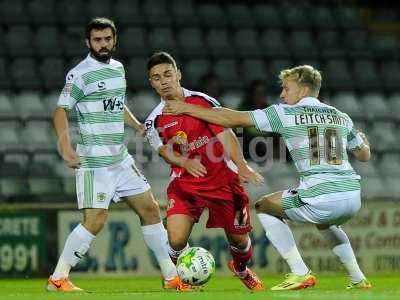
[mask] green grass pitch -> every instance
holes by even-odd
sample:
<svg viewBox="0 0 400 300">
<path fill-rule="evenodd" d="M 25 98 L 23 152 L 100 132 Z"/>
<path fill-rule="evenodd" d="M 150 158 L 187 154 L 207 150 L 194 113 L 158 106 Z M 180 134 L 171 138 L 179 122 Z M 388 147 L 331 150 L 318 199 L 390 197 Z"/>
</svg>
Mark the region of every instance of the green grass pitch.
<svg viewBox="0 0 400 300">
<path fill-rule="evenodd" d="M 189 293 L 177 293 L 173 291 L 163 291 L 160 286 L 160 279 L 139 277 L 125 278 L 110 277 L 106 278 L 72 277 L 75 284 L 89 291 L 88 293 L 63 294 L 59 293 L 49 293 L 44 290 L 46 279 L 0 279 L 0 299 L 15 300 L 60 300 L 78 299 L 83 300 L 133 300 L 138 299 L 142 300 L 159 299 L 165 300 L 174 299 L 229 300 L 255 299 L 272 300 L 278 299 L 283 300 L 356 300 L 400 300 L 400 273 L 395 274 L 368 276 L 373 285 L 373 289 L 368 291 L 354 290 L 346 290 L 347 278 L 343 275 L 332 275 L 318 276 L 318 284 L 313 288 L 306 290 L 282 292 L 273 292 L 269 291 L 253 293 L 249 292 L 235 277 L 215 277 L 200 291 Z M 282 281 L 282 276 L 263 277 L 265 285 L 270 287 Z"/>
</svg>

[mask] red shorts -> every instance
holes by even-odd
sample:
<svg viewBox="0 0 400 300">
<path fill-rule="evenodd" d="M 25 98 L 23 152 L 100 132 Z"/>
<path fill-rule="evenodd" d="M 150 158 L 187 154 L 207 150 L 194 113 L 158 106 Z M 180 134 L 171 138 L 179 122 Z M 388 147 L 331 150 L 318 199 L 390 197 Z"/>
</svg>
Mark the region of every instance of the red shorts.
<svg viewBox="0 0 400 300">
<path fill-rule="evenodd" d="M 198 221 L 204 209 L 208 207 L 209 215 L 206 228 L 224 228 L 227 232 L 235 234 L 244 234 L 250 232 L 252 229 L 250 222 L 249 199 L 241 184 L 237 175 L 232 172 L 234 175 L 229 186 L 225 186 L 221 189 L 215 192 L 217 196 L 213 198 L 211 190 L 204 190 L 200 187 L 195 190 L 179 182 L 179 177 L 168 185 L 167 194 L 169 203 L 167 211 L 167 217 L 177 214 L 189 215 Z"/>
</svg>

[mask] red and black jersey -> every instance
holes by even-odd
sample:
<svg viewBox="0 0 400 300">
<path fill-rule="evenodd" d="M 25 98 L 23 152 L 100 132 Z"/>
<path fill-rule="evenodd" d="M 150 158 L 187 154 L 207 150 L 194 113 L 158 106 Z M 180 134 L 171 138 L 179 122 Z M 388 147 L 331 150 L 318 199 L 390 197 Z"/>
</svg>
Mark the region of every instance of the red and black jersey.
<svg viewBox="0 0 400 300">
<path fill-rule="evenodd" d="M 146 121 L 146 125 L 148 132 L 148 137 L 153 147 L 157 149 L 162 145 L 170 143 L 175 151 L 190 158 L 198 157 L 207 170 L 207 176 L 196 178 L 186 172 L 186 170 L 177 166 L 172 166 L 171 175 L 182 184 L 188 185 L 192 185 L 194 189 L 198 191 L 203 190 L 207 191 L 219 189 L 225 185 L 229 184 L 229 179 L 232 174 L 224 158 L 224 150 L 223 146 L 215 136 L 224 131 L 224 128 L 187 115 L 166 115 L 162 113 L 164 102 L 159 104 Z M 219 106 L 219 103 L 214 99 L 202 93 L 188 91 L 184 89 L 185 97 L 185 102 L 206 107 Z"/>
</svg>

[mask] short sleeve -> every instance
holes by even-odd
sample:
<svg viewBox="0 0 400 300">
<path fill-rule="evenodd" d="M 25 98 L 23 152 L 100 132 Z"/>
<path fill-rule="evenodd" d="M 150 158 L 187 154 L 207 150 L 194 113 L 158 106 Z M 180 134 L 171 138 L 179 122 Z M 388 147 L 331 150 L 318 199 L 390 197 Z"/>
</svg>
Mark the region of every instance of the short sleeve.
<svg viewBox="0 0 400 300">
<path fill-rule="evenodd" d="M 62 90 L 58 100 L 57 106 L 65 108 L 70 110 L 74 107 L 77 102 L 81 100 L 84 96 L 83 90 L 84 86 L 80 77 L 76 72 L 70 71 L 67 75 L 65 84 Z"/>
<path fill-rule="evenodd" d="M 347 136 L 347 149 L 351 151 L 353 151 L 359 149 L 360 149 L 366 146 L 360 134 L 356 128 L 355 128 L 353 123 L 349 117 L 350 122 L 349 123 L 349 132 Z"/>
<path fill-rule="evenodd" d="M 274 132 L 279 133 L 283 127 L 282 123 L 279 117 L 278 110 L 278 106 L 276 105 L 272 105 L 263 110 L 259 109 L 252 111 L 248 111 L 255 127 L 260 131 L 270 132 Z"/>
<path fill-rule="evenodd" d="M 153 119 L 148 119 L 145 121 L 146 133 L 146 137 L 149 142 L 149 143 L 154 150 L 158 152 L 159 148 L 164 145 L 163 144 L 160 134 L 156 127 L 156 124 L 157 118 Z"/>
</svg>

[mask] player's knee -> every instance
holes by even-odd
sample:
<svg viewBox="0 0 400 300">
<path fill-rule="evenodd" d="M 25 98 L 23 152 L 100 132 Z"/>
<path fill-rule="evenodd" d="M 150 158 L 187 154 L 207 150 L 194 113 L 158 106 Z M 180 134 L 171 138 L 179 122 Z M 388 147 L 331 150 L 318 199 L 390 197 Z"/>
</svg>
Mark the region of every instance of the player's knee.
<svg viewBox="0 0 400 300">
<path fill-rule="evenodd" d="M 143 220 L 145 224 L 152 224 L 156 223 L 160 221 L 160 211 L 158 203 L 156 201 L 152 200 L 147 203 L 137 211 L 141 220 Z"/>
<path fill-rule="evenodd" d="M 187 244 L 187 241 L 185 237 L 177 235 L 169 237 L 169 241 L 170 247 L 176 251 L 178 251 L 184 249 Z"/>
<path fill-rule="evenodd" d="M 152 215 L 156 215 L 158 216 L 160 212 L 159 206 L 157 202 L 153 200 L 151 200 L 145 205 L 144 210 L 147 214 Z"/>
<path fill-rule="evenodd" d="M 233 246 L 239 249 L 246 249 L 248 247 L 249 243 L 249 237 L 246 235 L 242 235 L 244 236 L 240 236 L 240 237 L 230 241 L 232 247 Z"/>
<path fill-rule="evenodd" d="M 91 233 L 95 235 L 97 235 L 103 228 L 107 220 L 107 216 L 108 214 L 107 210 L 99 210 L 97 211 L 92 211 L 89 213 L 85 215 L 85 219 L 83 223 L 83 226 Z"/>
<path fill-rule="evenodd" d="M 96 216 L 89 218 L 88 218 L 84 221 L 83 226 L 90 232 L 94 235 L 97 235 L 103 228 L 105 224 L 106 220 L 106 215 L 98 215 L 96 218 Z"/>
<path fill-rule="evenodd" d="M 330 229 L 328 228 L 332 225 L 326 224 L 315 224 L 316 228 L 319 230 L 325 230 Z"/>
</svg>

